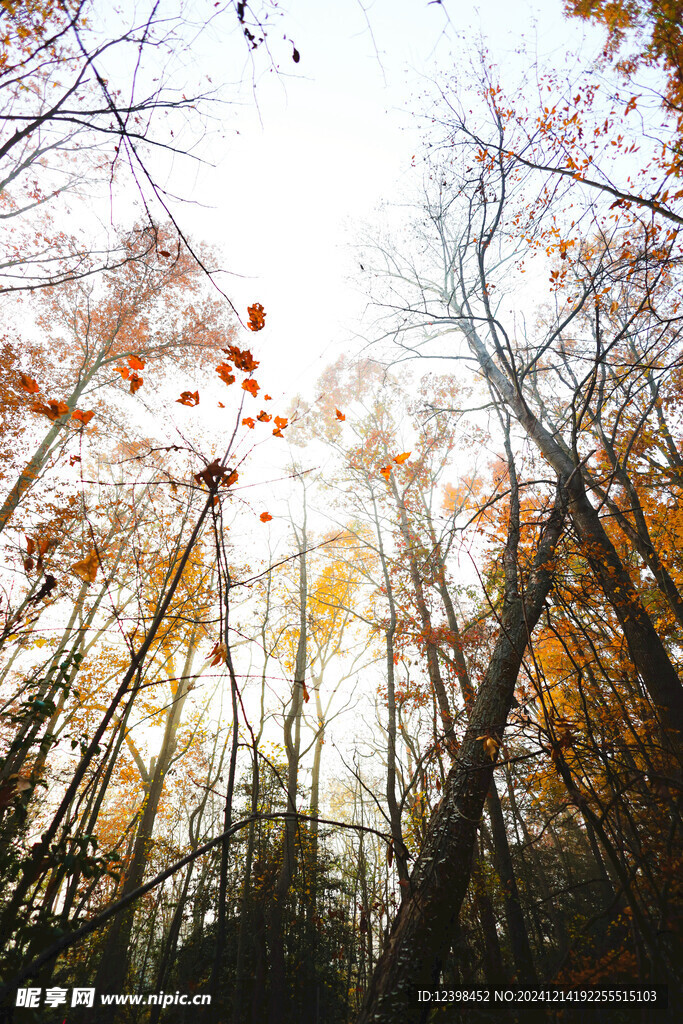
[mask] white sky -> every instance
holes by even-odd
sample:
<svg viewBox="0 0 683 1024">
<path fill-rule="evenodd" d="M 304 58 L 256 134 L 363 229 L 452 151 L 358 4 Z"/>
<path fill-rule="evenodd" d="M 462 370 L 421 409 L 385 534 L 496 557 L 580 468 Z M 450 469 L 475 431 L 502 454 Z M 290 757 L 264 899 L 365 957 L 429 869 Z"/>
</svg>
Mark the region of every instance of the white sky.
<svg viewBox="0 0 683 1024">
<path fill-rule="evenodd" d="M 202 172 L 192 193 L 214 209 L 186 209 L 181 218 L 195 236 L 217 242 L 226 256 L 226 266 L 245 277 L 225 277 L 226 290 L 241 311 L 256 300 L 265 304 L 267 328 L 252 345 L 263 359 L 259 379 L 268 391 L 287 400 L 302 387 L 310 386 L 327 363 L 346 347 L 365 305 L 357 256 L 352 249 L 364 225 L 380 219 L 375 212 L 381 201 L 393 202 L 421 179 L 410 163 L 421 143 L 410 114 L 429 77 L 456 65 L 465 45 L 458 35 L 485 36 L 494 60 L 515 75 L 515 48 L 522 37 L 543 56 L 582 38 L 583 27 L 562 17 L 561 0 L 483 0 L 478 11 L 464 0 L 445 0 L 444 4 L 410 0 L 284 0 L 281 21 L 272 30 L 272 51 L 280 62 L 281 74 L 262 74 L 253 93 L 244 89 L 242 106 L 229 114 L 239 134 L 229 131 L 223 144 L 209 154 L 218 166 Z M 293 64 L 283 34 L 294 41 L 301 55 L 300 64 Z M 219 64 L 231 60 L 219 47 L 206 55 Z"/>
</svg>

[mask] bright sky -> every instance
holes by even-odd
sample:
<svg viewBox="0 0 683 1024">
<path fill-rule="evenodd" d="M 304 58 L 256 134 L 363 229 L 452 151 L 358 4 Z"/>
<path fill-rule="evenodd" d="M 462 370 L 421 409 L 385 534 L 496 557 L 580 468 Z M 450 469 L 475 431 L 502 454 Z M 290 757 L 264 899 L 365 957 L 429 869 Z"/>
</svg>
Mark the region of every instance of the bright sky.
<svg viewBox="0 0 683 1024">
<path fill-rule="evenodd" d="M 523 34 L 529 46 L 545 56 L 582 38 L 583 28 L 562 18 L 561 0 L 483 0 L 478 11 L 464 0 L 326 0 L 283 0 L 281 21 L 270 31 L 282 74 L 262 74 L 253 93 L 243 90 L 244 105 L 229 114 L 240 134 L 227 133 L 224 154 L 211 153 L 218 166 L 201 174 L 193 195 L 214 206 L 212 210 L 186 210 L 183 219 L 194 235 L 218 242 L 227 258 L 227 267 L 245 277 L 225 278 L 226 289 L 239 309 L 260 300 L 267 311 L 267 327 L 254 346 L 263 358 L 261 377 L 267 390 L 289 397 L 306 383 L 310 386 L 324 366 L 350 345 L 354 324 L 366 304 L 355 245 L 364 226 L 379 222 L 378 205 L 404 197 L 421 179 L 410 163 L 420 144 L 411 113 L 429 78 L 456 65 L 465 45 L 460 35 L 485 37 L 494 60 L 515 74 L 515 48 Z M 282 37 L 293 40 L 302 57 L 297 65 L 290 60 L 291 47 Z"/>
</svg>

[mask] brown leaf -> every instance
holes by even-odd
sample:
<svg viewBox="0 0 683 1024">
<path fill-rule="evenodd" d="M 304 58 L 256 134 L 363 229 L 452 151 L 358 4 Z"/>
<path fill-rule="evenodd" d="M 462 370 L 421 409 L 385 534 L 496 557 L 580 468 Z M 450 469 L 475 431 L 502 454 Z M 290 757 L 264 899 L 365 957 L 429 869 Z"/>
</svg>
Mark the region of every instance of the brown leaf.
<svg viewBox="0 0 683 1024">
<path fill-rule="evenodd" d="M 32 411 L 45 415 L 53 422 L 59 419 L 69 412 L 69 406 L 64 402 L 59 402 L 51 399 L 47 404 L 36 403 L 31 407 Z"/>
<path fill-rule="evenodd" d="M 227 648 L 225 643 L 217 642 L 213 649 L 209 655 L 210 663 L 212 667 L 227 662 Z"/>
<path fill-rule="evenodd" d="M 56 578 L 50 574 L 45 574 L 43 585 L 37 593 L 31 599 L 31 603 L 36 603 L 45 597 L 47 597 L 56 586 L 57 582 Z"/>
<path fill-rule="evenodd" d="M 35 394 L 39 393 L 40 388 L 35 380 L 29 376 L 21 372 L 20 377 L 20 383 L 23 388 L 30 393 Z"/>
</svg>

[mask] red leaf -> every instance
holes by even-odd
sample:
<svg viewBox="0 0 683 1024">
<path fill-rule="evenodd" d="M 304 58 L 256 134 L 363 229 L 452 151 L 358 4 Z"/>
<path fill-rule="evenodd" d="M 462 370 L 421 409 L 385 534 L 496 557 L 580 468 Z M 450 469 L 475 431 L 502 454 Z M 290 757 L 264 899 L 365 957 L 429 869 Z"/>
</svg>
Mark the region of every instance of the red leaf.
<svg viewBox="0 0 683 1024">
<path fill-rule="evenodd" d="M 263 512 L 260 516 L 260 519 L 262 523 L 266 523 L 272 520 L 272 516 L 267 512 Z"/>
<path fill-rule="evenodd" d="M 257 394 L 259 389 L 258 383 L 254 379 L 250 379 L 242 382 L 242 387 L 244 390 L 249 392 L 255 398 Z"/>
<path fill-rule="evenodd" d="M 94 411 L 90 411 L 84 412 L 76 408 L 72 414 L 72 419 L 82 422 L 83 425 L 87 425 L 93 417 L 95 415 Z"/>
<path fill-rule="evenodd" d="M 145 360 L 140 358 L 136 356 L 132 356 L 128 358 L 128 364 L 130 368 L 136 371 L 144 369 L 145 364 Z"/>
<path fill-rule="evenodd" d="M 197 391 L 192 393 L 188 391 L 181 392 L 180 398 L 176 400 L 176 403 L 191 407 L 197 406 L 199 403 L 199 396 Z"/>
</svg>

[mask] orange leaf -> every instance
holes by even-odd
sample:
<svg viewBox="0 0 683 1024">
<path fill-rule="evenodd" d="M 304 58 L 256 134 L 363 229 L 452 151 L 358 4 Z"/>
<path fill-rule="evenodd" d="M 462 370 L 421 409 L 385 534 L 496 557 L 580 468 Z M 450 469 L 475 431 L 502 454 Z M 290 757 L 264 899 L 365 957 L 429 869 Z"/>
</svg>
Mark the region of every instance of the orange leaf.
<svg viewBox="0 0 683 1024">
<path fill-rule="evenodd" d="M 273 436 L 280 437 L 278 438 L 283 438 L 284 436 L 279 428 L 275 428 L 272 432 Z"/>
<path fill-rule="evenodd" d="M 302 687 L 304 702 L 308 702 L 310 699 L 310 695 L 307 689 L 304 681 L 302 681 Z"/>
<path fill-rule="evenodd" d="M 221 350 L 228 354 L 236 367 L 244 372 L 252 372 L 258 367 L 259 362 L 254 359 L 252 353 L 248 350 L 242 350 L 237 347 L 232 345 L 225 349 Z"/>
<path fill-rule="evenodd" d="M 266 523 L 272 520 L 272 516 L 267 512 L 263 512 L 260 516 L 260 519 L 262 523 Z"/>
<path fill-rule="evenodd" d="M 336 418 L 340 421 L 345 421 L 345 414 L 344 414 L 338 409 L 335 410 L 336 416 Z"/>
<path fill-rule="evenodd" d="M 411 454 L 411 452 L 405 452 L 400 454 L 393 458 L 393 460 L 396 464 L 400 465 L 407 461 Z"/>
<path fill-rule="evenodd" d="M 231 486 L 238 480 L 239 476 L 238 472 L 235 470 L 230 470 L 227 475 L 222 481 L 222 486 Z"/>
<path fill-rule="evenodd" d="M 284 429 L 288 423 L 288 419 L 284 417 L 276 416 L 275 415 L 274 420 L 275 424 L 278 429 Z"/>
<path fill-rule="evenodd" d="M 136 371 L 144 369 L 145 364 L 145 360 L 140 358 L 136 356 L 132 356 L 128 358 L 128 364 L 130 368 Z"/>
<path fill-rule="evenodd" d="M 247 323 L 247 327 L 254 332 L 259 331 L 265 327 L 265 312 L 262 304 L 257 302 L 250 306 L 248 306 L 249 322 Z"/>
<path fill-rule="evenodd" d="M 225 409 L 225 405 L 221 402 L 218 402 L 217 404 L 219 408 Z"/>
<path fill-rule="evenodd" d="M 176 400 L 176 403 L 186 405 L 184 406 L 193 407 L 199 404 L 199 399 L 198 390 L 192 393 L 188 391 L 181 392 L 180 398 Z"/>
<path fill-rule="evenodd" d="M 242 421 L 242 425 L 245 425 L 251 429 L 255 428 L 255 420 L 250 417 L 245 417 Z"/>
<path fill-rule="evenodd" d="M 36 403 L 31 407 L 32 411 L 45 415 L 53 422 L 59 419 L 64 415 L 70 412 L 67 404 L 63 402 L 58 402 L 54 400 L 50 400 L 47 404 Z"/>
<path fill-rule="evenodd" d="M 235 382 L 235 377 L 232 372 L 233 368 L 230 364 L 223 363 L 216 367 L 216 371 L 221 379 L 223 380 L 226 385 L 230 385 Z"/>
<path fill-rule="evenodd" d="M 39 393 L 40 389 L 35 380 L 29 376 L 21 372 L 20 377 L 20 383 L 23 388 L 30 393 L 35 394 Z"/>
<path fill-rule="evenodd" d="M 72 414 L 72 419 L 79 421 L 83 423 L 83 425 L 87 425 L 92 418 L 95 414 L 94 411 L 90 411 L 84 412 L 76 408 Z"/>
<path fill-rule="evenodd" d="M 257 420 L 261 422 L 268 422 L 273 418 L 263 410 L 257 415 Z"/>
<path fill-rule="evenodd" d="M 138 389 L 142 386 L 143 382 L 143 378 L 136 373 L 132 372 L 128 378 L 130 387 L 130 393 L 135 394 Z"/>
<path fill-rule="evenodd" d="M 272 396 L 268 395 L 270 394 L 266 394 L 263 396 L 265 401 L 269 401 L 272 400 Z"/>
<path fill-rule="evenodd" d="M 379 472 L 385 479 L 388 483 L 391 473 L 391 467 L 387 466 L 380 468 Z"/>
<path fill-rule="evenodd" d="M 123 366 L 117 366 L 112 369 L 116 372 L 120 373 L 123 379 L 127 379 L 130 374 L 130 368 Z"/>
<path fill-rule="evenodd" d="M 95 581 L 99 562 L 99 558 L 94 548 L 87 557 L 71 566 L 71 570 L 85 582 L 91 583 Z"/>
<path fill-rule="evenodd" d="M 253 397 L 256 397 L 259 389 L 258 383 L 254 379 L 250 379 L 242 382 L 242 388 L 252 394 Z"/>
</svg>

